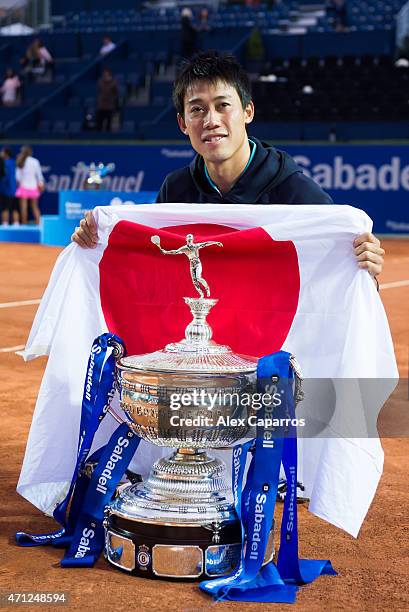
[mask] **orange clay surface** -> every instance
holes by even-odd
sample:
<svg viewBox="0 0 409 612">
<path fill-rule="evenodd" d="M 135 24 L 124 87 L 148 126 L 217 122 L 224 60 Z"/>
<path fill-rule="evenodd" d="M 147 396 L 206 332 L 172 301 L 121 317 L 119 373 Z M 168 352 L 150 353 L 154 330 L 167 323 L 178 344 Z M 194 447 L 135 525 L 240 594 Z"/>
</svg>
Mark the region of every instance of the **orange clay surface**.
<svg viewBox="0 0 409 612">
<path fill-rule="evenodd" d="M 289 606 L 226 602 L 215 604 L 193 584 L 143 580 L 116 571 L 101 558 L 93 569 L 61 569 L 59 563 L 63 551 L 47 547 L 20 548 L 15 545 L 13 535 L 18 530 L 40 533 L 55 529 L 55 521 L 44 516 L 15 492 L 34 406 L 46 360 L 42 358 L 26 363 L 7 348 L 25 344 L 37 305 L 0 308 L 0 403 L 1 407 L 0 456 L 1 509 L 0 514 L 0 592 L 66 592 L 70 600 L 66 606 L 24 605 L 21 609 L 120 611 L 158 610 L 186 612 L 203 611 L 212 609 L 249 611 L 272 610 L 289 610 Z M 313 584 L 300 590 L 294 610 L 312 611 L 359 610 L 365 612 L 409 609 L 409 532 L 408 519 L 409 497 L 409 429 L 402 426 L 402 438 L 384 438 L 385 469 L 377 494 L 357 540 L 308 513 L 306 504 L 299 506 L 300 522 L 300 547 L 302 557 L 330 558 L 339 575 L 335 577 L 322 577 Z M 40 298 L 60 249 L 36 245 L 0 243 L 0 303 Z M 393 336 L 401 376 L 408 378 L 409 315 L 409 284 L 405 286 L 381 289 L 381 296 L 387 312 Z M 386 240 L 382 242 L 388 253 L 380 285 L 409 279 L 409 241 Z M 409 409 L 407 382 L 401 386 L 400 396 L 386 410 L 384 420 L 386 431 L 398 403 Z M 363 359 L 370 359 L 364 347 L 360 347 Z"/>
</svg>

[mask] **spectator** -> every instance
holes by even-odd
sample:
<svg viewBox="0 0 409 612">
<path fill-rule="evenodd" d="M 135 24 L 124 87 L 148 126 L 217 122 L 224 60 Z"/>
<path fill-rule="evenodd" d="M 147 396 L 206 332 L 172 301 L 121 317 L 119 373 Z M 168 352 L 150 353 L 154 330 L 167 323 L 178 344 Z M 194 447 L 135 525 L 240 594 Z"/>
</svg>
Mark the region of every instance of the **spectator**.
<svg viewBox="0 0 409 612">
<path fill-rule="evenodd" d="M 24 56 L 20 61 L 23 65 L 26 72 L 39 75 L 43 75 L 46 71 L 53 63 L 53 59 L 50 53 L 41 40 L 37 38 L 31 44 L 28 48 Z"/>
<path fill-rule="evenodd" d="M 259 4 L 260 4 L 260 0 L 245 0 L 245 4 L 247 7 L 254 8 L 254 9 L 258 8 Z"/>
<path fill-rule="evenodd" d="M 0 154 L 1 161 L 3 162 L 4 173 L 0 181 L 0 200 L 2 225 L 8 225 L 10 221 L 10 214 L 12 219 L 13 225 L 19 225 L 19 221 L 18 202 L 15 196 L 16 190 L 16 168 L 15 161 L 13 157 L 13 153 L 11 149 L 7 147 L 3 147 Z"/>
<path fill-rule="evenodd" d="M 202 8 L 200 12 L 199 21 L 199 27 L 198 29 L 203 32 L 208 31 L 210 31 L 209 18 L 209 12 L 207 8 Z"/>
<path fill-rule="evenodd" d="M 346 0 L 330 0 L 329 6 L 327 8 L 329 14 L 333 16 L 334 24 L 334 29 L 337 31 L 344 31 L 347 25 L 347 11 Z"/>
<path fill-rule="evenodd" d="M 37 59 L 37 45 L 36 43 L 37 39 L 35 39 L 27 48 L 24 56 L 20 59 L 20 63 L 24 66 L 25 71 L 29 71 L 31 67 Z"/>
<path fill-rule="evenodd" d="M 112 117 L 119 107 L 119 89 L 118 84 L 110 69 L 106 67 L 103 71 L 102 75 L 97 84 L 97 113 L 96 122 L 98 131 L 111 131 Z"/>
<path fill-rule="evenodd" d="M 20 201 L 20 216 L 22 224 L 27 224 L 28 220 L 28 202 L 30 202 L 31 210 L 36 224 L 40 223 L 40 210 L 38 204 L 38 200 L 44 188 L 44 180 L 39 161 L 32 156 L 32 149 L 28 146 L 22 146 L 16 162 L 17 167 L 16 172 L 16 177 L 18 185 L 16 195 Z"/>
<path fill-rule="evenodd" d="M 104 56 L 110 53 L 116 48 L 116 44 L 114 43 L 109 35 L 105 35 L 102 41 L 103 43 L 99 51 L 99 56 Z"/>
<path fill-rule="evenodd" d="M 18 91 L 21 86 L 21 83 L 19 78 L 11 68 L 7 68 L 4 79 L 0 89 L 1 93 L 2 100 L 3 106 L 15 106 L 18 102 Z"/>
<path fill-rule="evenodd" d="M 197 30 L 193 24 L 193 14 L 191 9 L 187 7 L 184 7 L 181 13 L 181 54 L 183 58 L 188 59 L 197 51 Z"/>
</svg>

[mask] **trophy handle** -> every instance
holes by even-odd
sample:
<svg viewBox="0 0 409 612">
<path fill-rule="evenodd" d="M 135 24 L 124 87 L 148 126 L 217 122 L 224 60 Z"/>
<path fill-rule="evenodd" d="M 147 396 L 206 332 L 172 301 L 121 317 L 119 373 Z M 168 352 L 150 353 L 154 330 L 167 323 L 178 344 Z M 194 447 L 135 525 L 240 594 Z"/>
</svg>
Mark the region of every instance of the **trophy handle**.
<svg viewBox="0 0 409 612">
<path fill-rule="evenodd" d="M 302 389 L 302 383 L 303 381 L 301 368 L 299 364 L 294 355 L 291 355 L 290 360 L 290 366 L 294 373 L 295 386 L 294 387 L 294 394 L 295 408 L 304 398 L 304 393 Z"/>
<path fill-rule="evenodd" d="M 294 373 L 294 396 L 295 408 L 304 398 L 304 393 L 302 387 L 302 383 L 303 381 L 301 368 L 299 364 L 294 355 L 291 355 L 290 360 L 290 366 Z M 231 450 L 231 446 L 221 446 L 216 448 L 219 450 Z"/>
<path fill-rule="evenodd" d="M 120 417 L 117 413 L 112 407 L 111 404 L 108 409 L 108 411 L 117 423 L 120 424 L 126 423 L 128 424 L 124 419 Z"/>
<path fill-rule="evenodd" d="M 112 347 L 112 354 L 114 357 L 116 362 L 124 356 L 126 351 L 124 343 L 111 339 L 108 342 L 108 346 Z"/>
<path fill-rule="evenodd" d="M 111 339 L 108 341 L 108 345 L 112 348 L 112 354 L 114 358 L 116 363 L 123 357 L 125 356 L 126 351 L 124 343 Z M 110 404 L 108 410 L 108 411 L 115 420 L 120 424 L 125 423 L 129 425 L 129 423 L 120 416 Z M 115 383 L 116 388 L 118 388 L 117 384 Z"/>
</svg>

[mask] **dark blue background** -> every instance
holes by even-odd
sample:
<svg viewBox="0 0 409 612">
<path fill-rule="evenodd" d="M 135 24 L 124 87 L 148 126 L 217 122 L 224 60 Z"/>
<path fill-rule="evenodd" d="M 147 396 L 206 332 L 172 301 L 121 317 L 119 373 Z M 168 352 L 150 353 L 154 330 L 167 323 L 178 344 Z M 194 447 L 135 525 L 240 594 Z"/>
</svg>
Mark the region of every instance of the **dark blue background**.
<svg viewBox="0 0 409 612">
<path fill-rule="evenodd" d="M 374 219 L 374 232 L 409 233 L 409 146 L 375 145 L 300 145 L 285 145 L 281 147 L 293 155 L 304 169 L 311 171 L 323 188 L 329 192 L 337 204 L 346 203 L 363 209 Z M 157 191 L 167 173 L 190 162 L 193 156 L 193 150 L 187 145 L 115 145 L 42 144 L 34 147 L 34 154 L 41 162 L 47 184 L 46 190 L 41 199 L 42 214 L 56 214 L 58 209 L 58 191 L 80 188 L 80 183 L 72 168 L 79 162 L 115 162 L 116 170 L 112 177 L 110 191 Z"/>
</svg>

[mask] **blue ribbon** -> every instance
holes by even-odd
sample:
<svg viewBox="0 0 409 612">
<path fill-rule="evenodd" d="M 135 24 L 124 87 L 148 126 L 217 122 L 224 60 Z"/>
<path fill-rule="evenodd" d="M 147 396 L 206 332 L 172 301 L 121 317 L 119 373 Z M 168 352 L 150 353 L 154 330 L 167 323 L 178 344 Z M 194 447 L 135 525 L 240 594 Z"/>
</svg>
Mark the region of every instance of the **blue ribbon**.
<svg viewBox="0 0 409 612">
<path fill-rule="evenodd" d="M 295 426 L 286 431 L 281 428 L 274 432 L 267 427 L 262 426 L 257 429 L 257 437 L 252 450 L 253 454 L 244 491 L 242 485 L 247 453 L 251 450 L 251 441 L 233 448 L 233 491 L 235 507 L 242 528 L 242 548 L 239 566 L 229 576 L 200 583 L 200 588 L 218 601 L 224 600 L 278 603 L 295 603 L 298 585 L 313 581 L 320 574 L 336 574 L 329 561 L 298 560 L 298 533 L 296 495 L 297 477 L 297 443 Z M 274 418 L 295 418 L 293 391 L 293 373 L 289 362 L 290 354 L 281 351 L 260 359 L 257 372 L 259 392 L 271 392 L 272 377 L 278 377 L 277 389 L 281 394 L 281 405 L 274 410 Z M 262 567 L 274 515 L 281 460 L 287 476 L 288 486 L 283 513 L 280 550 L 277 566 L 272 561 Z M 260 419 L 266 418 L 266 410 Z"/>
<path fill-rule="evenodd" d="M 105 447 L 97 466 L 94 470 L 82 505 L 76 523 L 70 546 L 61 562 L 61 567 L 92 567 L 102 551 L 104 543 L 104 529 L 102 524 L 105 506 L 109 503 L 122 476 L 129 464 L 140 442 L 140 438 L 129 429 L 128 425 L 122 424 L 116 430 Z"/>
<path fill-rule="evenodd" d="M 17 544 L 21 546 L 34 546 L 43 545 L 66 546 L 70 544 L 72 537 L 89 483 L 89 478 L 84 475 L 83 471 L 96 431 L 106 414 L 115 391 L 115 360 L 112 353 L 106 358 L 107 351 L 113 341 L 122 345 L 122 340 L 110 333 L 105 333 L 94 340 L 88 362 L 83 394 L 79 437 L 76 463 L 68 492 L 64 499 L 58 504 L 53 513 L 54 518 L 63 528 L 48 534 L 30 534 L 23 532 L 17 532 L 15 536 Z M 89 460 L 97 460 L 101 452 L 100 448 Z M 71 499 L 70 513 L 66 512 Z"/>
</svg>

